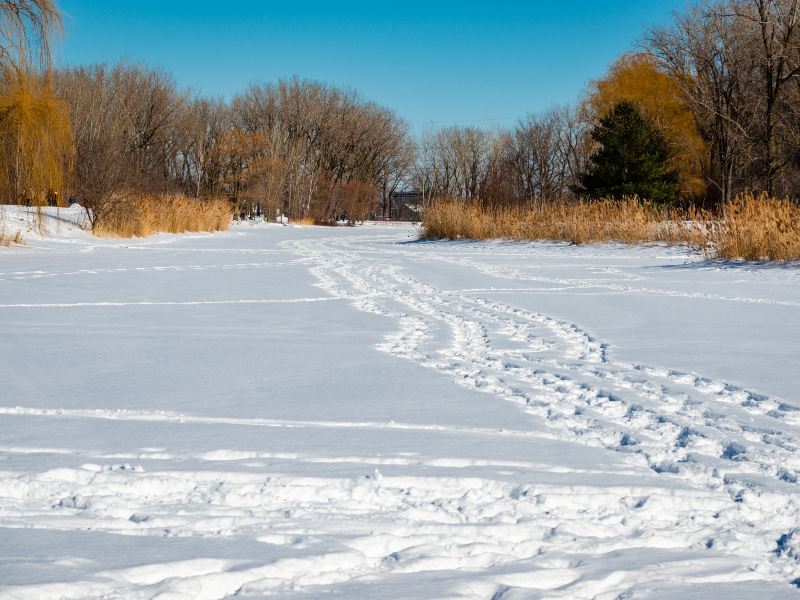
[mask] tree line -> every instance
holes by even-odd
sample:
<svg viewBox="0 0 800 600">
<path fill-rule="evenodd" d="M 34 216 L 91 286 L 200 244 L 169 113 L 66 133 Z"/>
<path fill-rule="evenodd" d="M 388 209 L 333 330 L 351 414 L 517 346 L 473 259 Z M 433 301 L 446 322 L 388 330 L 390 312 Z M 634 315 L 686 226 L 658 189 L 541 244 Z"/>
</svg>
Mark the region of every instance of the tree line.
<svg viewBox="0 0 800 600">
<path fill-rule="evenodd" d="M 179 88 L 170 74 L 133 63 L 53 68 L 49 59 L 50 41 L 60 28 L 60 14 L 53 0 L 0 0 L 0 194 L 4 202 L 35 204 L 64 202 L 69 197 L 86 207 L 94 225 L 128 197 L 179 193 L 196 199 L 228 198 L 236 214 L 285 214 L 292 218 L 325 221 L 343 217 L 359 221 L 372 214 L 377 198 L 385 199 L 404 182 L 414 156 L 407 124 L 393 112 L 361 98 L 357 93 L 298 78 L 251 86 L 228 101 L 203 97 Z"/>
<path fill-rule="evenodd" d="M 362 221 L 371 211 L 377 194 L 397 187 L 398 173 L 407 167 L 408 132 L 406 124 L 390 111 L 360 99 L 357 95 L 315 82 L 293 79 L 271 84 L 254 85 L 228 102 L 194 96 L 177 88 L 169 75 L 137 65 L 121 64 L 113 67 L 97 66 L 60 70 L 53 73 L 54 87 L 69 107 L 74 153 L 74 190 L 80 202 L 93 208 L 100 217 L 128 190 L 152 194 L 180 193 L 200 199 L 224 196 L 232 201 L 236 212 L 275 215 L 276 210 L 293 218 L 334 219 L 342 215 Z"/>
<path fill-rule="evenodd" d="M 432 197 L 479 198 L 492 203 L 533 203 L 581 197 L 636 195 L 664 202 L 690 202 L 714 206 L 747 191 L 797 199 L 800 188 L 800 0 L 704 0 L 675 15 L 672 24 L 645 32 L 639 51 L 619 57 L 604 78 L 591 83 L 585 96 L 573 105 L 524 118 L 509 129 L 489 132 L 469 127 L 455 127 L 426 134 L 420 145 L 415 187 Z"/>
<path fill-rule="evenodd" d="M 386 213 L 393 191 L 417 191 L 425 201 L 443 197 L 503 204 L 537 204 L 588 197 L 619 197 L 637 195 L 662 203 L 687 202 L 716 205 L 746 190 L 796 198 L 800 189 L 800 53 L 799 0 L 704 0 L 675 15 L 672 24 L 645 32 L 639 51 L 621 56 L 577 103 L 524 117 L 510 128 L 489 130 L 461 125 L 423 132 L 415 141 L 407 124 L 392 111 L 365 100 L 354 92 L 297 78 L 251 86 L 228 101 L 200 96 L 179 88 L 168 73 L 133 63 L 56 68 L 50 63 L 50 47 L 62 24 L 54 0 L 0 0 L 0 194 L 4 202 L 61 203 L 71 196 L 90 210 L 93 220 L 101 219 L 121 201 L 134 194 L 181 194 L 195 199 L 227 198 L 236 214 L 282 214 L 327 222 L 345 216 L 353 220 Z"/>
<path fill-rule="evenodd" d="M 127 196 L 181 193 L 199 199 L 228 197 L 236 214 L 272 214 L 278 211 L 291 217 L 330 220 L 342 215 L 362 220 L 371 212 L 376 195 L 389 193 L 398 186 L 400 170 L 406 169 L 410 158 L 407 125 L 393 113 L 346 92 L 318 83 L 295 79 L 251 87 L 228 102 L 195 96 L 178 88 L 168 74 L 136 64 L 115 64 L 50 70 L 46 76 L 12 75 L 5 87 L 11 135 L 4 135 L 6 155 L 20 158 L 7 162 L 1 190 L 4 197 L 18 202 L 41 203 L 60 193 L 91 209 L 93 225 Z M 24 170 L 34 166 L 43 169 L 42 177 Z"/>
</svg>

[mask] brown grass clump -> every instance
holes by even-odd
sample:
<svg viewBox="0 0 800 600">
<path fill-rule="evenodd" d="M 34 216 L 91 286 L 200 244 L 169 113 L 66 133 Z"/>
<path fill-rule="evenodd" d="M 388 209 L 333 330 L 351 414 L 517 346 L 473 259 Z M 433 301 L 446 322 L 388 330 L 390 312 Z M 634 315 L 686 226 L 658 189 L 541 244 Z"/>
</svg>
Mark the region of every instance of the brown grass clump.
<svg viewBox="0 0 800 600">
<path fill-rule="evenodd" d="M 1 230 L 0 231 L 0 246 L 9 246 L 12 244 L 22 244 L 23 240 L 21 233 L 18 231 L 13 234 L 7 233 Z"/>
<path fill-rule="evenodd" d="M 482 239 L 499 238 L 519 240 L 560 240 L 577 244 L 611 242 L 638 243 L 655 241 L 701 245 L 704 239 L 704 227 L 698 221 L 704 221 L 706 216 L 696 211 L 663 211 L 648 203 L 633 199 L 622 201 L 600 201 L 584 203 L 555 203 L 532 207 L 498 207 L 447 200 L 433 203 L 423 213 L 423 238 Z"/>
<path fill-rule="evenodd" d="M 722 218 L 709 229 L 709 238 L 711 254 L 716 258 L 730 259 L 783 261 L 800 260 L 800 206 L 789 201 L 773 199 L 764 195 L 745 194 L 724 206 Z"/>
<path fill-rule="evenodd" d="M 422 237 L 430 239 L 488 239 L 495 238 L 525 241 L 542 240 L 559 240 L 577 244 L 610 242 L 639 243 L 650 242 L 685 243 L 704 251 L 709 258 L 731 260 L 750 260 L 789 261 L 800 260 L 800 206 L 787 200 L 776 200 L 763 195 L 744 194 L 723 206 L 718 215 L 699 210 L 663 210 L 635 199 L 620 201 L 611 200 L 583 203 L 556 203 L 535 207 L 500 207 L 446 200 L 431 203 L 424 211 Z"/>
<path fill-rule="evenodd" d="M 130 198 L 119 199 L 108 212 L 98 219 L 94 229 L 96 235 L 112 237 L 145 237 L 158 232 L 175 233 L 224 231 L 229 228 L 231 215 L 229 202 L 223 199 L 211 200 L 198 200 L 179 195 L 167 195 L 163 196 L 141 196 Z"/>
</svg>

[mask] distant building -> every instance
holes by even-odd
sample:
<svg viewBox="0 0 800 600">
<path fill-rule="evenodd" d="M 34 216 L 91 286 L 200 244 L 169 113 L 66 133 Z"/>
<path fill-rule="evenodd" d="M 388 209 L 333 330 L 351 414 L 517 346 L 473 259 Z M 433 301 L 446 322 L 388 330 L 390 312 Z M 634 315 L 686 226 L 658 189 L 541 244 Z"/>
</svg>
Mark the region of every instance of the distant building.
<svg viewBox="0 0 800 600">
<path fill-rule="evenodd" d="M 402 191 L 390 193 L 389 202 L 389 209 L 387 217 L 392 220 L 403 221 L 420 221 L 423 203 L 423 196 L 422 192 L 416 191 Z"/>
</svg>

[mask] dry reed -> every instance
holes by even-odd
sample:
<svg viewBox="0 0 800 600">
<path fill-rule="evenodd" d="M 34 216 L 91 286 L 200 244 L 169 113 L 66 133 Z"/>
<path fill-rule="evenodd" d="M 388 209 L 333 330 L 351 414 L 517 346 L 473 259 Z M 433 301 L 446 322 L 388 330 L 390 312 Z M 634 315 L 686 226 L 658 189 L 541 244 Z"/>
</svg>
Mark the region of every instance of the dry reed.
<svg viewBox="0 0 800 600">
<path fill-rule="evenodd" d="M 725 205 L 722 215 L 719 221 L 709 228 L 709 245 L 714 257 L 728 259 L 741 259 L 751 261 L 769 260 L 774 261 L 791 261 L 800 260 L 800 206 L 789 201 L 773 199 L 763 195 L 745 194 Z"/>
<path fill-rule="evenodd" d="M 523 207 L 487 206 L 449 201 L 433 202 L 423 213 L 423 238 L 482 239 L 499 238 L 519 240 L 560 240 L 578 244 L 613 241 L 631 243 L 658 241 L 672 243 L 703 244 L 704 229 L 700 224 L 706 216 L 698 211 L 663 211 L 648 203 L 632 199 L 623 201 L 601 201 L 586 203 L 556 203 Z"/>
<path fill-rule="evenodd" d="M 229 202 L 223 199 L 207 200 L 198 200 L 179 195 L 167 195 L 163 196 L 143 196 L 121 199 L 113 204 L 113 208 L 97 220 L 94 230 L 95 235 L 111 237 L 145 237 L 158 232 L 175 233 L 222 231 L 229 229 L 231 215 Z"/>
<path fill-rule="evenodd" d="M 7 233 L 0 229 L 0 246 L 9 246 L 12 244 L 22 244 L 23 240 L 22 235 L 20 231 L 16 231 L 15 233 Z"/>
<path fill-rule="evenodd" d="M 672 244 L 684 243 L 704 251 L 708 257 L 729 260 L 762 260 L 783 261 L 800 260 L 800 207 L 786 200 L 776 200 L 748 194 L 726 204 L 718 217 L 700 209 L 664 210 L 636 199 L 582 203 L 556 203 L 540 206 L 514 207 L 492 206 L 448 200 L 434 202 L 425 209 L 423 216 L 422 238 L 431 239 L 507 239 L 524 241 L 545 240 L 567 241 L 576 244 L 614 242 L 630 243 L 661 242 Z"/>
</svg>

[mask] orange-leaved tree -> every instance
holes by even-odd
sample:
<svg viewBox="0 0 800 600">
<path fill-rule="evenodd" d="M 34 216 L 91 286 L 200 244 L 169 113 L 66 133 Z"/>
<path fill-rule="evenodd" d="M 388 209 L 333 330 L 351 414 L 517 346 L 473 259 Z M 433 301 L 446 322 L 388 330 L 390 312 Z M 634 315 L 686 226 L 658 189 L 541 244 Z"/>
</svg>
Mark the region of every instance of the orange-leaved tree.
<svg viewBox="0 0 800 600">
<path fill-rule="evenodd" d="M 679 173 L 679 192 L 681 196 L 691 198 L 703 197 L 706 190 L 704 168 L 708 153 L 706 144 L 699 132 L 692 112 L 685 102 L 678 82 L 658 68 L 654 59 L 646 53 L 625 54 L 613 64 L 605 77 L 593 82 L 588 100 L 588 107 L 596 119 L 600 119 L 622 101 L 630 101 L 637 105 L 644 115 L 663 135 L 669 147 L 671 167 Z"/>
</svg>

